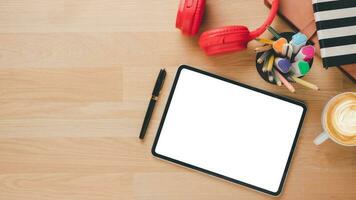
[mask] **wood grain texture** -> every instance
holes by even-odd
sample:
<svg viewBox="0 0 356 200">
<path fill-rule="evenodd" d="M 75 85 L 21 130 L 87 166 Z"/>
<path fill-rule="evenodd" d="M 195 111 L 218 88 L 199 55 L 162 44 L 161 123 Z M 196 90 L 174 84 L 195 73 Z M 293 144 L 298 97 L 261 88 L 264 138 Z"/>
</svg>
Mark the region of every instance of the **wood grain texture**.
<svg viewBox="0 0 356 200">
<path fill-rule="evenodd" d="M 189 38 L 183 36 L 173 27 L 179 0 L 156 0 L 152 1 L 124 0 L 66 0 L 58 1 L 36 0 L 1 0 L 0 6 L 0 200 L 50 200 L 54 199 L 81 200 L 135 199 L 139 200 L 222 199 L 247 199 L 256 200 L 273 198 L 242 187 L 155 159 L 149 152 L 176 70 L 180 64 L 187 64 L 260 88 L 305 101 L 309 108 L 282 196 L 277 199 L 299 199 L 350 200 L 356 198 L 356 148 L 344 148 L 329 141 L 317 148 L 311 141 L 322 131 L 320 117 L 323 106 L 332 96 L 345 91 L 356 91 L 355 86 L 336 69 L 325 70 L 321 67 L 320 58 L 316 60 L 311 72 L 305 79 L 315 83 L 321 88 L 321 92 L 315 92 L 296 85 L 297 93 L 291 94 L 285 88 L 268 85 L 258 75 L 254 66 L 255 55 L 252 49 L 259 44 L 252 42 L 247 51 L 211 58 L 204 55 L 197 45 L 197 37 Z M 268 10 L 260 0 L 208 1 L 206 18 L 202 30 L 224 25 L 237 24 L 246 24 L 255 29 L 266 17 Z M 158 72 L 163 66 L 168 70 L 168 76 L 144 142 L 138 140 L 138 135 L 153 85 Z M 276 19 L 273 26 L 282 31 L 290 30 L 282 20 Z"/>
</svg>

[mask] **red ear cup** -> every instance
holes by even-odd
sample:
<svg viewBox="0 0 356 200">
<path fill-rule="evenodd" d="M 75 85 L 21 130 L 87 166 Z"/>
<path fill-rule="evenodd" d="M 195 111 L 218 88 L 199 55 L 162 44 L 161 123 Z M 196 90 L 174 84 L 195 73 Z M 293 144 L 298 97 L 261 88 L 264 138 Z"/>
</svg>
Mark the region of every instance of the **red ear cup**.
<svg viewBox="0 0 356 200">
<path fill-rule="evenodd" d="M 199 42 L 200 47 L 204 50 L 207 55 L 213 55 L 243 50 L 247 48 L 247 44 L 250 40 L 250 35 L 249 37 L 250 32 L 247 27 L 243 26 L 228 26 L 204 32 L 200 37 Z"/>
<path fill-rule="evenodd" d="M 199 30 L 200 24 L 201 24 L 205 9 L 205 6 L 206 0 L 180 0 L 179 11 L 178 9 L 176 20 L 176 28 L 181 29 L 182 33 L 186 35 L 195 35 Z"/>
</svg>

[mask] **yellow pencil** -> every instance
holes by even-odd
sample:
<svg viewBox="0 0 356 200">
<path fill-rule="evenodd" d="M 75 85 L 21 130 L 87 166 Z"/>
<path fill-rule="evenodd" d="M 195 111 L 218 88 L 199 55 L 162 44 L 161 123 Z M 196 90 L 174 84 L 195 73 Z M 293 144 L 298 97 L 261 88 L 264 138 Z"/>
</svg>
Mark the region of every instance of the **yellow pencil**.
<svg viewBox="0 0 356 200">
<path fill-rule="evenodd" d="M 272 45 L 266 45 L 264 46 L 255 48 L 255 52 L 258 53 L 267 51 L 271 49 L 272 49 Z"/>
<path fill-rule="evenodd" d="M 276 41 L 268 39 L 264 38 L 256 38 L 255 40 L 262 43 L 267 44 L 273 45 L 272 44 Z"/>
<path fill-rule="evenodd" d="M 269 58 L 268 62 L 267 71 L 270 71 L 268 72 L 272 71 L 273 66 L 275 58 L 274 54 L 273 56 L 272 54 Z"/>
<path fill-rule="evenodd" d="M 295 82 L 300 84 L 308 88 L 315 90 L 319 90 L 318 86 L 315 85 L 306 81 L 296 77 L 297 76 L 292 75 L 294 76 L 291 76 L 291 77 Z"/>
</svg>

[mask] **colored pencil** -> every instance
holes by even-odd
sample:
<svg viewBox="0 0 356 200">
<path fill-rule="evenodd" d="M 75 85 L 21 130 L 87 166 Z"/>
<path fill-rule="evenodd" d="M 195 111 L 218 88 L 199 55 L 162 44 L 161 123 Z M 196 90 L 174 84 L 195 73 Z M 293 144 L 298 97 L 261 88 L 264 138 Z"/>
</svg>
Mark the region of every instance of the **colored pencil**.
<svg viewBox="0 0 356 200">
<path fill-rule="evenodd" d="M 268 30 L 276 39 L 278 39 L 282 37 L 275 29 L 270 26 L 269 25 Z"/>
<path fill-rule="evenodd" d="M 258 53 L 264 52 L 269 50 L 272 49 L 272 45 L 266 45 L 264 46 L 255 48 L 255 52 Z"/>
<path fill-rule="evenodd" d="M 265 51 L 257 60 L 258 65 L 259 64 L 262 64 L 270 55 L 272 52 L 273 51 Z"/>
<path fill-rule="evenodd" d="M 262 43 L 267 44 L 273 45 L 272 44 L 276 41 L 268 39 L 264 38 L 256 38 L 255 40 Z"/>
<path fill-rule="evenodd" d="M 264 60 L 263 67 L 262 68 L 262 72 L 265 72 L 263 73 L 267 72 L 267 68 L 269 59 L 270 56 Z"/>
<path fill-rule="evenodd" d="M 267 67 L 267 71 L 272 71 L 273 66 L 275 58 L 274 54 L 273 56 L 272 54 L 269 58 Z"/>
<path fill-rule="evenodd" d="M 304 86 L 305 87 L 315 90 L 319 90 L 318 86 L 315 85 L 299 78 L 298 78 L 294 75 L 292 75 L 291 78 L 297 83 Z"/>
<path fill-rule="evenodd" d="M 273 71 L 268 71 L 268 80 L 272 83 L 274 80 Z"/>
<path fill-rule="evenodd" d="M 289 91 L 293 93 L 295 92 L 295 88 L 280 74 L 276 69 L 275 72 L 275 73 L 283 84 Z"/>
<path fill-rule="evenodd" d="M 277 70 L 273 69 L 272 71 L 274 76 L 274 80 L 275 79 L 278 86 L 282 86 L 282 82 L 281 81 L 277 75 L 275 71 Z"/>
</svg>

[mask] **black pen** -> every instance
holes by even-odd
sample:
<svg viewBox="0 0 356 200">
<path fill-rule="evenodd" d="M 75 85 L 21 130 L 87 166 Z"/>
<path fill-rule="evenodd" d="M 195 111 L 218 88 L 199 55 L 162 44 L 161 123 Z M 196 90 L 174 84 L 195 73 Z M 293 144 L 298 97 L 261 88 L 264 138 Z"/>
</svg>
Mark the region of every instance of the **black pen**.
<svg viewBox="0 0 356 200">
<path fill-rule="evenodd" d="M 161 69 L 157 78 L 152 94 L 152 96 L 149 103 L 143 123 L 139 137 L 141 139 L 145 138 L 144 137 L 150 121 L 154 108 L 159 95 L 161 89 L 163 85 L 165 79 L 166 73 L 165 69 Z"/>
</svg>

